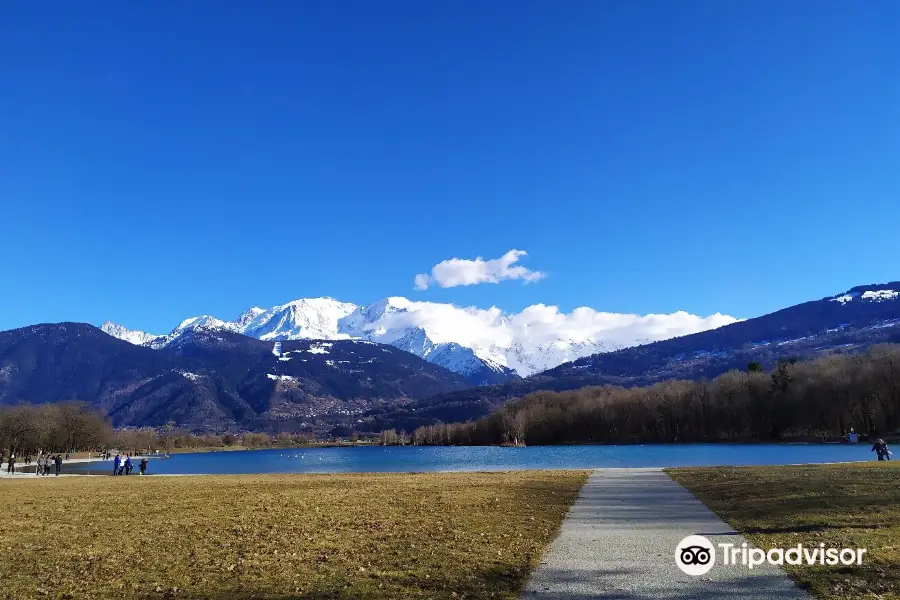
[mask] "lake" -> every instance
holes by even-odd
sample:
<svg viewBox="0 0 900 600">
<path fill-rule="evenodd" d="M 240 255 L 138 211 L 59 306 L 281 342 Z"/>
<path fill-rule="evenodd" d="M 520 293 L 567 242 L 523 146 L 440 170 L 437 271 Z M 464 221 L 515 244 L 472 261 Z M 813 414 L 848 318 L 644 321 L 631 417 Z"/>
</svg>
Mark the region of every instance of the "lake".
<svg viewBox="0 0 900 600">
<path fill-rule="evenodd" d="M 283 449 L 175 454 L 168 458 L 154 458 L 149 461 L 148 474 L 222 474 L 473 471 L 548 469 L 581 469 L 621 467 L 729 466 L 798 464 L 872 460 L 871 445 L 857 444 L 671 444 L 502 447 L 429 447 L 417 446 L 395 447 L 346 447 L 299 449 Z M 103 466 L 108 464 L 111 473 L 112 461 L 106 463 L 88 463 L 64 465 L 64 472 L 104 472 Z"/>
</svg>

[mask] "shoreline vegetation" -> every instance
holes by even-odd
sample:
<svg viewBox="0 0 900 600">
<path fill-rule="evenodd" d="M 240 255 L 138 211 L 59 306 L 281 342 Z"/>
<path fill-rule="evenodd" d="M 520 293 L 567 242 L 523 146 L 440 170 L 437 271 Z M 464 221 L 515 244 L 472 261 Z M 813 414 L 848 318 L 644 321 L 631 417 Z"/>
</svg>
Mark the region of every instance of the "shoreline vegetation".
<svg viewBox="0 0 900 600">
<path fill-rule="evenodd" d="M 710 380 L 669 380 L 647 387 L 598 386 L 558 392 L 540 391 L 510 402 L 487 417 L 465 423 L 437 424 L 417 428 L 412 435 L 413 443 L 428 445 L 494 445 L 508 442 L 544 445 L 583 443 L 736 442 L 749 439 L 770 442 L 797 440 L 840 441 L 853 427 L 863 439 L 896 438 L 900 432 L 900 345 L 877 345 L 860 354 L 844 355 L 836 354 L 805 362 L 782 358 L 768 373 L 757 363 L 750 363 L 746 371 L 731 370 Z"/>
<path fill-rule="evenodd" d="M 182 477 L 62 478 L 49 483 L 40 479 L 13 479 L 0 484 L 0 511 L 8 516 L 0 533 L 0 547 L 14 549 L 0 564 L 1 598 L 204 598 L 210 600 L 265 598 L 325 599 L 516 598 L 586 480 L 586 471 L 533 471 L 490 473 L 284 475 Z"/>
<path fill-rule="evenodd" d="M 391 445 L 410 442 L 405 433 L 387 432 L 376 436 L 362 437 L 355 434 L 345 438 L 319 440 L 311 432 L 269 434 L 256 432 L 196 433 L 182 430 L 169 423 L 162 427 L 113 429 L 100 411 L 82 402 L 71 401 L 55 404 L 0 406 L 0 461 L 6 462 L 11 454 L 17 456 L 17 466 L 25 466 L 25 457 L 37 458 L 41 454 L 55 453 L 68 454 L 70 458 L 81 458 L 110 451 L 139 456 L 171 455 L 180 453 L 254 450 L 284 448 L 294 449 Z"/>
<path fill-rule="evenodd" d="M 810 589 L 816 597 L 825 600 L 849 598 L 900 598 L 900 491 L 900 463 L 892 461 L 848 464 L 764 467 L 733 467 L 665 469 L 670 476 L 697 496 L 707 506 L 758 547 L 762 549 L 818 546 L 822 542 L 828 547 L 849 548 L 865 548 L 867 552 L 862 565 L 849 567 L 789 566 L 783 567 L 798 583 Z"/>
</svg>

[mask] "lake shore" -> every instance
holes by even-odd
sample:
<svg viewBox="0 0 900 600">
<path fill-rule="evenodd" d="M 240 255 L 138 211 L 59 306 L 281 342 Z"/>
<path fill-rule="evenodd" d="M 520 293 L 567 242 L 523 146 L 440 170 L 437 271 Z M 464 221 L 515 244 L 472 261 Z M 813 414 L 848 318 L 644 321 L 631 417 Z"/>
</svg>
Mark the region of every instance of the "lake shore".
<svg viewBox="0 0 900 600">
<path fill-rule="evenodd" d="M 488 472 L 525 470 L 614 469 L 773 465 L 835 464 L 873 461 L 875 456 L 866 444 L 642 444 L 638 445 L 585 445 L 512 447 L 490 446 L 378 446 L 283 448 L 243 450 L 236 449 L 226 452 L 185 452 L 152 456 L 147 473 L 152 476 L 169 475 L 235 475 L 309 473 L 424 472 Z M 112 475 L 112 459 L 99 460 L 95 457 L 64 462 L 62 474 L 83 475 Z M 34 477 L 34 467 L 23 468 L 18 469 Z"/>
<path fill-rule="evenodd" d="M 377 442 L 324 442 L 320 443 L 260 446 L 251 447 L 238 444 L 229 446 L 207 446 L 174 448 L 168 453 L 173 454 L 280 450 L 284 451 L 326 448 L 415 447 L 427 447 L 436 448 L 449 447 L 510 448 L 539 447 L 544 448 L 563 447 L 669 445 L 677 446 L 703 444 L 708 445 L 813 445 L 817 444 L 857 446 L 871 445 L 874 438 L 861 438 L 857 444 L 850 444 L 843 438 L 834 438 L 824 439 L 811 436 L 805 437 L 800 436 L 776 441 L 752 438 L 742 439 L 675 441 L 654 441 L 632 440 L 612 442 L 576 442 L 560 444 L 515 444 L 507 443 L 501 444 L 464 446 L 454 445 L 430 445 L 396 444 L 383 445 Z M 890 445 L 900 444 L 900 434 L 880 436 Z"/>
<path fill-rule="evenodd" d="M 79 453 L 79 456 L 63 460 L 61 476 L 107 475 L 111 475 L 113 458 L 104 458 L 100 456 L 87 456 L 88 453 Z M 37 469 L 36 459 L 33 459 L 30 464 L 16 463 L 16 474 L 7 473 L 5 462 L 0 470 L 0 477 L 19 477 L 24 476 L 37 477 L 36 473 Z M 155 461 L 166 458 L 162 455 L 133 455 L 136 472 L 140 460 L 144 458 Z M 93 467 L 88 471 L 72 471 L 72 465 L 83 465 L 88 463 Z M 53 467 L 50 475 L 43 475 L 39 477 L 55 476 Z M 100 465 L 106 462 L 107 467 Z"/>
<path fill-rule="evenodd" d="M 542 446 L 536 447 L 380 446 L 294 449 L 278 448 L 265 450 L 172 454 L 169 459 L 151 461 L 149 474 L 218 474 L 223 475 L 280 473 L 453 472 L 627 468 L 655 468 L 728 465 L 768 465 L 836 463 L 866 461 L 875 457 L 865 445 L 809 444 L 727 444 L 719 445 L 701 444 L 647 445 Z M 107 464 L 89 472 L 105 475 Z M 73 471 L 84 472 L 88 465 L 75 465 Z"/>
</svg>

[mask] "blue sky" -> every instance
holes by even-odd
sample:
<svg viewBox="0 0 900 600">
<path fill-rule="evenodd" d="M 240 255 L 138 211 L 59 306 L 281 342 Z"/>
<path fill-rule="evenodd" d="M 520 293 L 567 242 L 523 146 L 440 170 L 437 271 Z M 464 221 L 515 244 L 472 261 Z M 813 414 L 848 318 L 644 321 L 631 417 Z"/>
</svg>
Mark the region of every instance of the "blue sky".
<svg viewBox="0 0 900 600">
<path fill-rule="evenodd" d="M 144 330 L 166 331 L 184 317 L 205 312 L 229 319 L 245 308 L 322 294 L 363 304 L 390 295 L 517 311 L 535 302 L 619 312 L 722 312 L 746 318 L 862 284 L 899 279 L 900 167 L 900 4 L 891 0 L 762 2 L 668 1 L 240 2 L 91 2 L 7 4 L 0 21 L 0 140 L 0 330 L 43 321 L 77 320 L 98 324 L 107 318 Z M 548 275 L 542 280 L 413 290 L 413 277 L 450 258 L 497 258 L 514 248 L 529 252 L 519 263 Z"/>
</svg>

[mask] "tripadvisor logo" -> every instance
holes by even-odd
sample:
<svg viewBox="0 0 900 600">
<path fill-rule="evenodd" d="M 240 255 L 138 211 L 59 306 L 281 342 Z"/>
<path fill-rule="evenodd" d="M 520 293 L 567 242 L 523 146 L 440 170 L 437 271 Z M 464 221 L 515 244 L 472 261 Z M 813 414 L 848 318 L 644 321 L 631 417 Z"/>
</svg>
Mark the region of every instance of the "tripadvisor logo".
<svg viewBox="0 0 900 600">
<path fill-rule="evenodd" d="M 766 563 L 777 566 L 790 565 L 820 565 L 825 566 L 848 565 L 861 565 L 863 555 L 868 551 L 863 548 L 826 548 L 824 543 L 811 547 L 805 547 L 801 544 L 787 549 L 773 548 L 767 551 L 759 548 L 752 548 L 745 542 L 738 546 L 730 543 L 721 543 L 716 546 L 705 537 L 697 535 L 692 535 L 683 539 L 677 546 L 675 552 L 675 560 L 678 567 L 685 573 L 692 576 L 699 576 L 707 573 L 716 565 L 717 547 L 721 559 L 720 564 L 727 566 L 743 566 L 751 570 Z"/>
<path fill-rule="evenodd" d="M 677 545 L 675 553 L 675 560 L 678 567 L 685 573 L 692 576 L 699 576 L 708 573 L 715 564 L 715 549 L 713 545 L 707 538 L 697 535 L 692 535 L 685 538 Z"/>
</svg>

